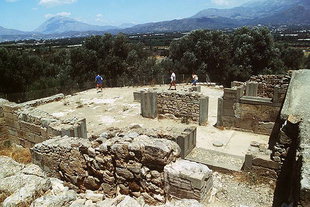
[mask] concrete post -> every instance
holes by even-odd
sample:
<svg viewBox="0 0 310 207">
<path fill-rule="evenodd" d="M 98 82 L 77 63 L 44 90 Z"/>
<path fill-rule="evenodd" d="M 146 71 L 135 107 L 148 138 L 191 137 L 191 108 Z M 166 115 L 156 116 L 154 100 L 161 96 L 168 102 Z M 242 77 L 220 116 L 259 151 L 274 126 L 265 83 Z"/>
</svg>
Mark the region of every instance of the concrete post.
<svg viewBox="0 0 310 207">
<path fill-rule="evenodd" d="M 258 83 L 256 82 L 247 82 L 246 87 L 246 96 L 255 96 L 255 97 L 257 96 L 258 88 Z"/>
<path fill-rule="evenodd" d="M 217 121 L 216 126 L 223 126 L 223 118 L 222 120 L 223 112 L 223 98 L 218 98 L 218 102 L 217 117 Z"/>
<path fill-rule="evenodd" d="M 205 96 L 206 97 L 202 97 L 199 101 L 199 125 L 203 125 L 207 123 L 208 119 L 208 111 L 209 101 L 209 97 Z"/>
<path fill-rule="evenodd" d="M 157 111 L 157 93 L 155 92 L 142 92 L 141 95 L 141 115 L 146 118 L 153 118 L 153 119 L 157 117 L 158 112 Z"/>
</svg>

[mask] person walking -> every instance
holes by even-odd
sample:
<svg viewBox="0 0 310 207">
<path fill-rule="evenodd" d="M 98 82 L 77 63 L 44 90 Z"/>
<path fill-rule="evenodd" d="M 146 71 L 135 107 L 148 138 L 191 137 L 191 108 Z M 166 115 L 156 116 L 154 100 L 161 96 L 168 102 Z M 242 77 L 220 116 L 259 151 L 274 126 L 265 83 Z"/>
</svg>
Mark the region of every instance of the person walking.
<svg viewBox="0 0 310 207">
<path fill-rule="evenodd" d="M 102 76 L 101 76 L 98 74 L 95 79 L 97 91 L 98 90 L 100 89 L 101 92 L 102 90 L 103 80 Z"/>
<path fill-rule="evenodd" d="M 170 86 L 168 90 L 176 90 L 176 76 L 174 72 L 172 71 L 171 70 L 171 75 L 170 80 L 171 78 Z M 174 86 L 174 89 L 171 89 L 172 86 Z"/>
</svg>

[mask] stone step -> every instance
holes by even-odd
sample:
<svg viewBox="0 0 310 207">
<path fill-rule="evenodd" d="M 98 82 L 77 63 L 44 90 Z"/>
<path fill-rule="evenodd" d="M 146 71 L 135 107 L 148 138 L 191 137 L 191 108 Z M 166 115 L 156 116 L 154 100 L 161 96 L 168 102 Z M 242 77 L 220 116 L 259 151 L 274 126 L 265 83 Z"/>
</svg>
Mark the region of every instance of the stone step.
<svg viewBox="0 0 310 207">
<path fill-rule="evenodd" d="M 207 165 L 210 169 L 218 171 L 218 170 L 223 171 L 241 171 L 245 158 L 240 156 L 232 155 L 226 153 L 200 148 L 194 148 L 186 157 L 185 159 L 201 163 Z"/>
</svg>

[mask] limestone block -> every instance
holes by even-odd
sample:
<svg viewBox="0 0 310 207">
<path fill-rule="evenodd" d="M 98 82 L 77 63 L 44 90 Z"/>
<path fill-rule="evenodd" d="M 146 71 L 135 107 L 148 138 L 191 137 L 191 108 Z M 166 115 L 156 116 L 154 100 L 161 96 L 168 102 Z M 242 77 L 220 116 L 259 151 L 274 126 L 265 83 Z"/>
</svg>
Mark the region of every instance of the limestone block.
<svg viewBox="0 0 310 207">
<path fill-rule="evenodd" d="M 234 100 L 237 100 L 237 89 L 235 88 L 224 88 L 224 93 L 223 97 L 224 101 L 226 99 Z"/>
<path fill-rule="evenodd" d="M 141 113 L 143 117 L 148 118 L 153 118 L 153 119 L 157 117 L 157 93 L 155 92 L 143 92 L 145 93 L 141 93 Z"/>
<path fill-rule="evenodd" d="M 246 87 L 246 96 L 257 96 L 258 90 L 258 83 L 256 82 L 247 82 Z"/>
<path fill-rule="evenodd" d="M 175 162 L 168 165 L 164 167 L 165 185 L 165 189 L 167 194 L 172 197 L 180 198 L 195 199 L 199 201 L 203 201 L 207 196 L 213 185 L 212 178 L 212 172 L 207 166 L 193 162 L 185 160 L 180 159 Z"/>
<path fill-rule="evenodd" d="M 217 121 L 216 126 L 223 126 L 223 122 L 222 118 L 223 114 L 223 98 L 218 98 L 218 102 L 217 113 Z"/>
<path fill-rule="evenodd" d="M 26 122 L 22 121 L 19 122 L 20 128 L 21 131 L 29 132 L 34 134 L 41 135 L 42 130 L 41 127 L 41 126 Z"/>
<path fill-rule="evenodd" d="M 185 130 L 181 135 L 177 137 L 176 142 L 179 146 L 181 148 L 181 152 L 180 154 L 181 158 L 185 158 L 196 146 L 196 134 L 197 128 L 195 127 L 190 127 L 192 128 L 185 129 Z"/>
<path fill-rule="evenodd" d="M 278 163 L 272 160 L 268 157 L 256 156 L 254 156 L 252 162 L 253 165 L 256 166 L 272 169 L 278 170 L 280 167 L 280 163 Z"/>
<path fill-rule="evenodd" d="M 253 155 L 249 153 L 248 152 L 245 156 L 245 159 L 244 164 L 242 169 L 248 171 L 252 169 L 253 161 Z"/>
<path fill-rule="evenodd" d="M 209 97 L 202 97 L 201 99 L 200 97 L 199 108 L 199 125 L 203 125 L 207 123 L 208 119 L 208 113 L 209 101 Z"/>
</svg>

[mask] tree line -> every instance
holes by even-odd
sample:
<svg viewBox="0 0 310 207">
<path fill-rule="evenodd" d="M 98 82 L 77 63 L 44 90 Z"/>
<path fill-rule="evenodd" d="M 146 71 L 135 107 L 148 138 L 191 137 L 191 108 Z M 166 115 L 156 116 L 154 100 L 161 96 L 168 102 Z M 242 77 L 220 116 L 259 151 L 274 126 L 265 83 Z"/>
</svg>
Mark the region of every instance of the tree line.
<svg viewBox="0 0 310 207">
<path fill-rule="evenodd" d="M 302 67 L 310 69 L 310 57 L 306 58 L 301 50 L 292 48 L 287 45 L 276 43 L 270 31 L 265 28 L 251 28 L 244 27 L 236 30 L 232 33 L 227 33 L 220 31 L 197 30 L 171 42 L 169 49 L 169 55 L 163 59 L 157 59 L 149 49 L 141 42 L 132 42 L 123 34 L 114 35 L 106 34 L 102 36 L 93 36 L 86 39 L 81 47 L 69 48 L 55 48 L 42 46 L 34 48 L 10 48 L 0 47 L 0 92 L 5 93 L 23 92 L 46 89 L 56 87 L 62 90 L 74 87 L 83 88 L 87 82 L 93 82 L 96 74 L 101 74 L 106 79 L 115 80 L 110 86 L 121 86 L 124 82 L 129 85 L 157 83 L 159 77 L 169 78 L 169 72 L 173 71 L 177 74 L 185 74 L 189 75 L 193 72 L 198 73 L 202 82 L 207 74 L 213 82 L 228 85 L 233 80 L 247 80 L 251 75 L 264 74 L 275 74 L 284 73 L 288 70 L 294 70 Z"/>
</svg>

